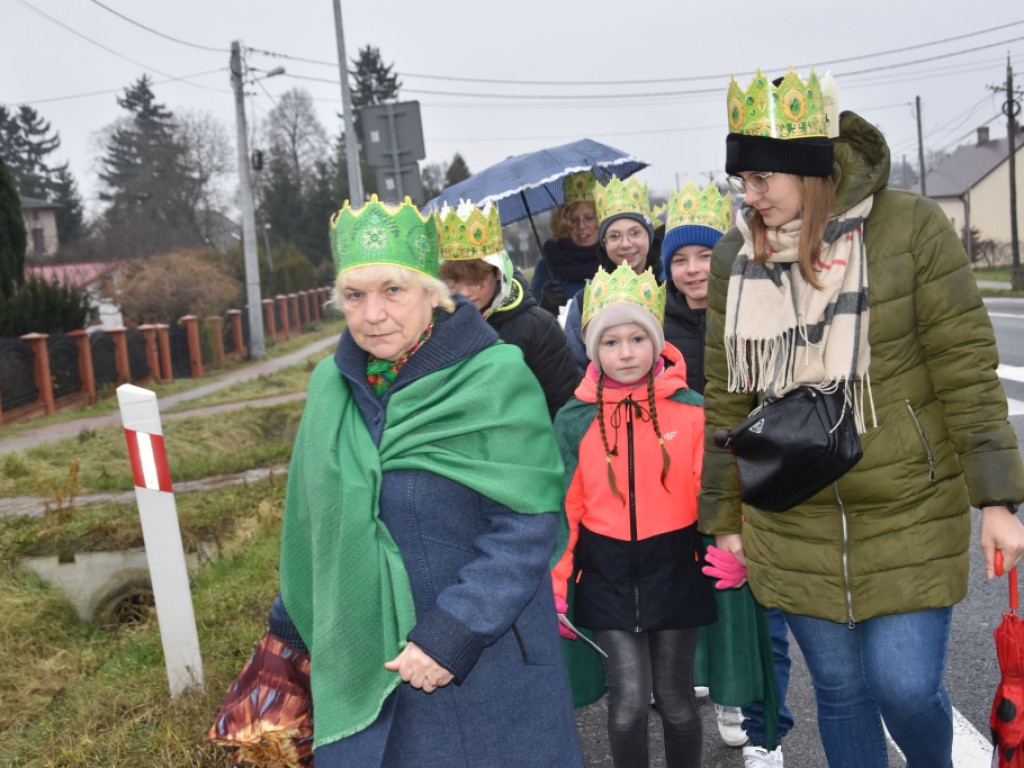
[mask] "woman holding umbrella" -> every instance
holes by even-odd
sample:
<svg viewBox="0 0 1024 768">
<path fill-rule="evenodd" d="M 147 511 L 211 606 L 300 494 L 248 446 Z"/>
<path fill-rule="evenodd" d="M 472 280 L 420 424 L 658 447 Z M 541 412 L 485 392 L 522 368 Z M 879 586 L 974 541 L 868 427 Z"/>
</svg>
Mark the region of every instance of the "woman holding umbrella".
<svg viewBox="0 0 1024 768">
<path fill-rule="evenodd" d="M 561 306 L 566 304 L 596 272 L 599 259 L 598 221 L 594 203 L 594 189 L 596 182 L 595 174 L 591 171 L 567 176 L 563 184 L 564 202 L 551 213 L 550 221 L 553 237 L 543 244 L 543 257 L 537 264 L 530 287 L 541 307 L 557 317 Z"/>
<path fill-rule="evenodd" d="M 912 767 L 952 768 L 952 711 L 943 679 L 953 606 L 966 595 L 970 563 L 971 505 L 981 508 L 980 542 L 989 579 L 994 575 L 994 553 L 1001 549 L 1009 569 L 1024 553 L 1024 528 L 1012 512 L 1024 495 L 1024 468 L 996 369 L 998 357 L 993 331 L 957 233 L 936 203 L 911 192 L 888 189 L 889 150 L 879 130 L 851 111 L 839 115 L 838 136 L 828 137 L 821 87 L 813 70 L 806 82 L 792 70 L 776 85 L 759 72 L 745 92 L 734 80 L 728 90 L 727 173 L 746 202 L 733 229 L 714 248 L 708 298 L 705 404 L 707 423 L 699 515 L 702 530 L 745 567 L 752 591 L 761 604 L 782 610 L 807 663 L 816 694 L 819 732 L 831 768 L 886 768 L 888 761 L 884 724 Z M 860 462 L 837 482 L 791 510 L 769 513 L 741 503 L 735 457 L 712 440 L 716 430 L 730 429 L 747 417 L 752 401 L 784 395 L 800 386 L 845 393 L 864 448 Z"/>
<path fill-rule="evenodd" d="M 625 262 L 638 275 L 650 268 L 659 284 L 663 281 L 662 263 L 660 248 L 656 242 L 647 187 L 633 178 L 623 181 L 613 175 L 606 184 L 596 183 L 595 188 L 595 204 L 599 225 L 599 266 L 609 273 Z M 573 350 L 581 380 L 585 373 L 589 362 L 582 336 L 582 308 L 583 290 L 579 290 L 574 296 L 569 306 L 565 323 L 565 333 Z"/>
</svg>

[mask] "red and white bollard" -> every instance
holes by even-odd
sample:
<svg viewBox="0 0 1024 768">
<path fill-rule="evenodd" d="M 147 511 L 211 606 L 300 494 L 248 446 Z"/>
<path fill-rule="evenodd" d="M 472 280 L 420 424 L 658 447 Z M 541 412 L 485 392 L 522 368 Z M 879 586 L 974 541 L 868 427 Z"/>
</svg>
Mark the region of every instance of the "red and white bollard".
<svg viewBox="0 0 1024 768">
<path fill-rule="evenodd" d="M 164 654 L 172 698 L 188 688 L 203 690 L 203 670 L 186 563 L 163 437 L 157 397 L 154 392 L 129 384 L 117 388 L 119 406 L 126 437 Z"/>
</svg>

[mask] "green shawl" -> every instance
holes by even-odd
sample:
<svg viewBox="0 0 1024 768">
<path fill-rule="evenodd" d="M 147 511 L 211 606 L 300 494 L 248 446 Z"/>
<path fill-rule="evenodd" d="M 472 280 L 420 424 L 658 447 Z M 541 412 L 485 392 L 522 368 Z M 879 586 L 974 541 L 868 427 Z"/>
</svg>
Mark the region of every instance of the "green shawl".
<svg viewBox="0 0 1024 768">
<path fill-rule="evenodd" d="M 386 424 L 378 448 L 333 358 L 322 360 L 311 377 L 306 406 L 294 447 L 288 481 L 280 563 L 281 591 L 284 605 L 311 652 L 316 747 L 363 730 L 375 720 L 386 697 L 402 682 L 397 673 L 385 670 L 383 664 L 398 655 L 417 619 L 402 555 L 378 514 L 382 472 L 397 470 L 423 470 L 451 479 L 519 513 L 555 512 L 560 506 L 563 471 L 541 389 L 522 361 L 521 351 L 511 345 L 495 344 L 455 364 L 418 379 L 392 392 L 386 410 Z"/>
</svg>

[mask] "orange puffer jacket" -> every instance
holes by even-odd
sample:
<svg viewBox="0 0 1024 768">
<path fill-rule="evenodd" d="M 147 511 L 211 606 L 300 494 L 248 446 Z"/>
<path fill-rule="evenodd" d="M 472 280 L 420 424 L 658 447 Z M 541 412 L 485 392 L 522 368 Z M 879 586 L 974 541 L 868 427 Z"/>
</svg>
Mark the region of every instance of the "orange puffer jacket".
<svg viewBox="0 0 1024 768">
<path fill-rule="evenodd" d="M 565 598 L 570 577 L 575 581 L 574 614 L 577 623 L 588 628 L 648 631 L 698 626 L 714 619 L 714 602 L 709 580 L 701 574 L 702 547 L 697 528 L 697 503 L 703 451 L 703 408 L 671 398 L 686 388 L 685 365 L 677 348 L 667 343 L 663 355 L 667 367 L 655 381 L 655 408 L 650 408 L 646 379 L 635 388 L 602 388 L 602 410 L 608 447 L 615 449 L 610 462 L 622 499 L 614 494 L 608 478 L 608 460 L 597 414 L 593 415 L 578 445 L 564 439 L 571 430 L 569 405 L 555 422 L 567 469 L 571 473 L 565 503 L 569 545 L 553 569 L 554 592 Z M 597 375 L 592 366 L 574 394 L 578 402 L 597 403 Z M 654 424 L 654 415 L 670 459 L 668 476 L 662 484 L 663 458 Z"/>
</svg>

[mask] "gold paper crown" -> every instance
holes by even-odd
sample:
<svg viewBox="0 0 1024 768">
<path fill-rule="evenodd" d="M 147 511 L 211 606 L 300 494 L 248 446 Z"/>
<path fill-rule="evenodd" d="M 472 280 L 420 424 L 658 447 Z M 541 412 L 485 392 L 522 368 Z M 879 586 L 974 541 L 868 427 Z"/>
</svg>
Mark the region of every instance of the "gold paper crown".
<svg viewBox="0 0 1024 768">
<path fill-rule="evenodd" d="M 361 266 L 380 265 L 400 266 L 438 279 L 438 231 L 434 214 L 424 217 L 408 196 L 399 207 L 384 205 L 375 193 L 363 207 L 354 212 L 348 199 L 330 221 L 330 235 L 332 256 L 337 273 Z"/>
<path fill-rule="evenodd" d="M 596 177 L 592 171 L 571 174 L 563 180 L 563 191 L 564 195 L 563 204 L 568 205 L 578 202 L 594 202 L 594 190 L 596 183 Z"/>
<path fill-rule="evenodd" d="M 501 253 L 505 251 L 500 217 L 497 207 L 489 201 L 484 204 L 483 210 L 468 201 L 461 201 L 456 210 L 445 204 L 439 213 L 440 247 L 440 258 L 445 261 L 482 259 L 487 256 Z"/>
<path fill-rule="evenodd" d="M 690 180 L 680 191 L 671 194 L 667 203 L 666 220 L 666 232 L 680 226 L 695 225 L 710 227 L 724 234 L 732 225 L 732 205 L 730 196 L 723 196 L 713 183 L 709 185 L 702 191 Z"/>
<path fill-rule="evenodd" d="M 666 302 L 666 294 L 664 286 L 659 286 L 652 270 L 648 269 L 638 276 L 624 261 L 611 274 L 599 268 L 594 277 L 585 287 L 582 315 L 582 326 L 586 326 L 598 313 L 616 303 L 627 302 L 638 305 L 652 314 L 660 326 L 663 322 Z"/>
<path fill-rule="evenodd" d="M 594 198 L 597 217 L 600 223 L 611 216 L 627 213 L 639 214 L 649 219 L 651 215 L 648 192 L 646 184 L 642 185 L 634 177 L 624 182 L 613 175 L 605 186 L 599 183 L 595 184 Z"/>
<path fill-rule="evenodd" d="M 747 91 L 743 92 L 733 77 L 728 88 L 728 115 L 730 132 L 755 136 L 765 136 L 779 139 L 827 137 L 825 111 L 820 83 L 812 67 L 806 84 L 791 67 L 777 88 L 759 69 Z"/>
</svg>

